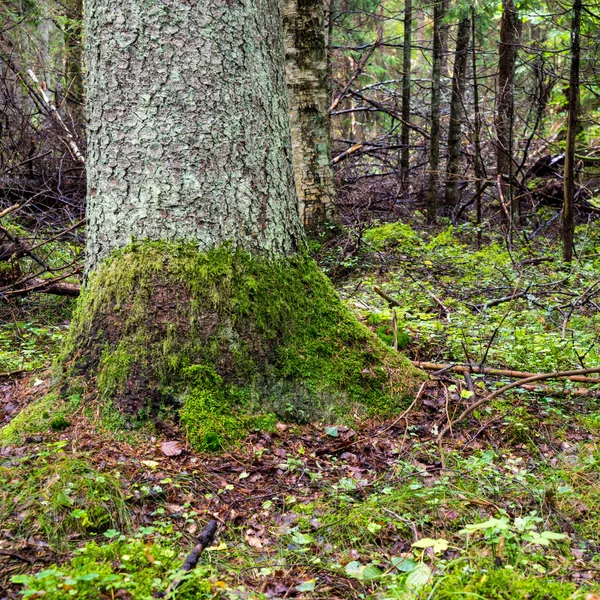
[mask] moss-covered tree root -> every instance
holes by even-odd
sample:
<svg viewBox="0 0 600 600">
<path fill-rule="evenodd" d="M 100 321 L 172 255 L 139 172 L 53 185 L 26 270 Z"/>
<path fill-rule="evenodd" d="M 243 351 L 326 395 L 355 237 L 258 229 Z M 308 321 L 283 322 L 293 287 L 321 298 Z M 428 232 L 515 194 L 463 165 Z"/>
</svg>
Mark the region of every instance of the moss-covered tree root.
<svg viewBox="0 0 600 600">
<path fill-rule="evenodd" d="M 192 244 L 143 242 L 118 251 L 92 274 L 76 309 L 62 359 L 68 377 L 83 376 L 96 382 L 100 400 L 113 404 L 129 421 L 153 418 L 165 409 L 178 415 L 195 447 L 212 449 L 240 438 L 248 429 L 272 426 L 277 418 L 288 422 L 351 421 L 359 415 L 389 415 L 400 409 L 422 376 L 406 359 L 390 350 L 352 315 L 312 259 L 304 255 L 276 260 L 258 257 L 224 246 L 201 254 Z"/>
</svg>

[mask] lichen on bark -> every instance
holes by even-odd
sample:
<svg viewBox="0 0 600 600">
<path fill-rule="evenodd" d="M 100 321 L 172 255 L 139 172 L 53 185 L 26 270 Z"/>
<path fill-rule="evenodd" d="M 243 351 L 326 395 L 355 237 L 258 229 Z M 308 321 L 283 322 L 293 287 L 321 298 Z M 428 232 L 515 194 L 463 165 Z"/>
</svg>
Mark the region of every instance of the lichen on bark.
<svg viewBox="0 0 600 600">
<path fill-rule="evenodd" d="M 390 415 L 399 410 L 421 377 L 405 358 L 390 350 L 351 314 L 313 260 L 303 254 L 275 259 L 253 255 L 226 244 L 211 251 L 199 251 L 196 244 L 146 241 L 118 250 L 93 273 L 77 307 L 62 359 L 70 377 L 81 375 L 96 382 L 100 401 L 111 404 L 131 422 L 154 419 L 165 409 L 178 415 L 192 443 L 200 449 L 213 449 L 240 439 L 249 429 L 269 427 L 276 422 L 355 421 L 357 416 Z"/>
</svg>

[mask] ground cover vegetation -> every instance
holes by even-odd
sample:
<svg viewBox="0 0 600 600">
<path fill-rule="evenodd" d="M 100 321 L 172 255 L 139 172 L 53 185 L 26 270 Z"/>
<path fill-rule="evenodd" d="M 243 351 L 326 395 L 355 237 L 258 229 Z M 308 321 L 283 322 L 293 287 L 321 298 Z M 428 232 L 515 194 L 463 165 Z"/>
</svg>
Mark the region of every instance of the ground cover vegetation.
<svg viewBox="0 0 600 600">
<path fill-rule="evenodd" d="M 322 597 L 449 598 L 459 594 L 489 598 L 592 598 L 597 590 L 599 471 L 597 384 L 549 381 L 537 389 L 515 389 L 476 410 L 439 442 L 439 431 L 467 405 L 509 380 L 505 377 L 473 373 L 471 385 L 460 373 L 440 372 L 402 412 L 389 420 L 363 418 L 351 428 L 334 420 L 300 426 L 275 423 L 216 454 L 197 453 L 181 425 L 167 421 L 156 431 L 115 429 L 114 415 L 75 393 L 66 398 L 53 386 L 52 368 L 4 384 L 20 414 L 2 428 L 2 553 L 4 594 L 38 597 L 149 597 L 169 586 L 198 532 L 212 515 L 220 519 L 219 534 L 173 597 Z M 551 240 L 507 251 L 500 237 L 479 250 L 470 245 L 471 227 L 426 230 L 400 223 L 375 225 L 366 232 L 358 260 L 337 284 L 345 303 L 391 348 L 394 342 L 393 314 L 396 310 L 397 337 L 412 360 L 449 364 L 480 364 L 537 371 L 562 370 L 595 364 L 593 338 L 598 327 L 591 291 L 598 234 L 595 224 L 583 225 L 577 263 L 566 265 Z M 332 246 L 319 244 L 323 269 L 333 268 Z M 51 314 L 64 319 L 60 311 L 40 312 L 40 322 L 30 321 L 31 328 L 43 326 Z M 160 446 L 166 441 L 178 441 L 177 455 L 167 456 Z M 476 307 L 508 295 L 516 298 L 490 307 Z M 19 339 L 14 322 L 5 325 L 5 335 Z M 522 263 L 533 258 L 545 258 L 542 269 Z M 31 296 L 16 307 L 27 315 Z M 375 289 L 401 304 L 393 308 Z M 46 348 L 43 334 L 39 339 L 40 354 Z M 507 282 L 498 286 L 498 271 Z M 32 409 L 35 419 L 21 417 Z M 445 277 L 461 283 L 450 287 Z"/>
<path fill-rule="evenodd" d="M 600 326 L 599 123 L 599 3 L 418 1 L 398 0 L 285 1 L 283 9 L 294 172 L 302 220 L 310 231 L 307 250 L 271 261 L 225 245 L 205 252 L 185 242 L 134 241 L 92 267 L 82 287 L 86 244 L 86 168 L 94 174 L 99 152 L 86 153 L 82 1 L 0 1 L 0 598 L 299 598 L 595 600 L 600 597 L 600 379 L 598 375 Z M 180 98 L 177 76 L 147 95 L 160 72 L 136 92 L 135 83 L 110 99 L 121 110 L 132 98 L 151 102 L 169 89 Z M 179 50 L 192 45 L 170 20 L 158 48 L 174 50 L 174 74 L 191 61 L 176 62 Z M 115 66 L 132 57 L 141 37 L 130 31 L 111 49 Z M 257 142 L 228 150 L 225 183 Z M 234 77 L 245 54 L 230 47 L 227 75 Z M 218 531 L 186 560 L 212 519 Z M 159 154 L 185 145 L 178 143 L 152 149 L 151 165 L 161 165 Z M 110 183 L 115 191 L 125 187 L 137 164 Z M 169 2 L 138 12 L 151 21 Z M 88 133 L 118 121 L 109 111 Z M 218 61 L 229 36 L 216 35 Z M 166 59 L 146 61 L 146 69 L 162 68 Z M 263 171 L 265 181 L 285 176 Z M 155 114 L 171 114 L 168 101 Z"/>
</svg>

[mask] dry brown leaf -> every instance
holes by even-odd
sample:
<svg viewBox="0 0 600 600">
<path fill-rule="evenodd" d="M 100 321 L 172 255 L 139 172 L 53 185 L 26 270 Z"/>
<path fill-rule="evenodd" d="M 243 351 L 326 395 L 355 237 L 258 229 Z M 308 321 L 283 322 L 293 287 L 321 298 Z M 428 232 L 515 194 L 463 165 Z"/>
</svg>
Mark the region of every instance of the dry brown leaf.
<svg viewBox="0 0 600 600">
<path fill-rule="evenodd" d="M 180 455 L 182 453 L 183 449 L 178 441 L 168 441 L 162 443 L 160 448 L 163 454 L 169 457 L 176 456 Z"/>
</svg>

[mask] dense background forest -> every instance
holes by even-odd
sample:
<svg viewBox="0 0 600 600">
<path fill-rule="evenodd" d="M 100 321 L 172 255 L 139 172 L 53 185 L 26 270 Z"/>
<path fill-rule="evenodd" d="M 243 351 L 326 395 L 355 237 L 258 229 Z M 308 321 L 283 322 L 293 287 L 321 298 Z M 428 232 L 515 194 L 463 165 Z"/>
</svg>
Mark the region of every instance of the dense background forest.
<svg viewBox="0 0 600 600">
<path fill-rule="evenodd" d="M 296 187 L 311 253 L 349 308 L 391 351 L 403 353 L 427 374 L 401 412 L 386 420 L 368 417 L 315 423 L 311 405 L 283 409 L 243 440 L 224 433 L 212 444 L 196 434 L 183 409 L 174 418 L 162 405 L 151 427 L 125 421 L 89 387 L 67 386 L 60 375 L 61 351 L 86 269 L 86 74 L 82 1 L 0 0 L 0 598 L 151 598 L 163 593 L 172 598 L 371 598 L 598 599 L 600 564 L 600 412 L 598 408 L 600 351 L 600 2 L 521 2 L 382 0 L 285 1 L 282 7 Z M 341 360 L 339 377 L 365 377 Z M 210 518 L 219 523 L 216 540 L 214 526 L 203 539 L 196 537 Z M 186 553 L 197 543 L 197 556 L 180 571 Z"/>
</svg>

